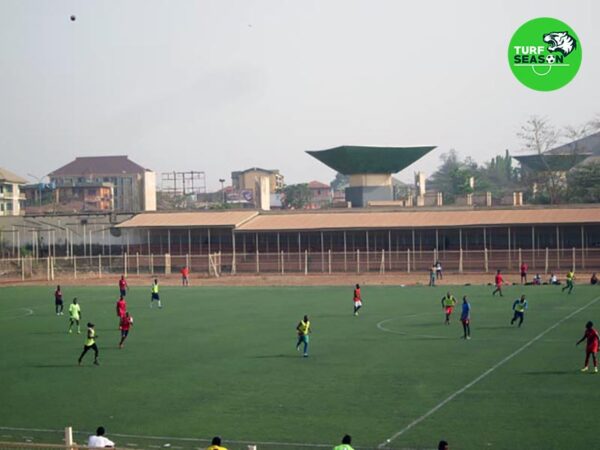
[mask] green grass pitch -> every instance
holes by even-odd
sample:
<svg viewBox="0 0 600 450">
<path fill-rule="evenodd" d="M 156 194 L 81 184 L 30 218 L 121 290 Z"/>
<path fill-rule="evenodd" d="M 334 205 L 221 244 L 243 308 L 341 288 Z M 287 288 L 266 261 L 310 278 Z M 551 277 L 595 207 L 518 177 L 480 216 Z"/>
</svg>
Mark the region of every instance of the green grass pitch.
<svg viewBox="0 0 600 450">
<path fill-rule="evenodd" d="M 65 316 L 56 317 L 51 287 L 6 287 L 0 289 L 0 432 L 2 440 L 29 437 L 41 442 L 51 437 L 30 429 L 58 429 L 71 424 L 75 430 L 93 430 L 101 424 L 119 445 L 201 447 L 206 443 L 172 438 L 207 438 L 219 434 L 229 449 L 244 449 L 243 441 L 335 445 L 345 433 L 351 434 L 356 448 L 375 448 L 492 368 L 491 372 L 391 441 L 389 448 L 434 448 L 442 437 L 458 449 L 581 449 L 594 447 L 600 375 L 581 374 L 585 343 L 575 347 L 588 319 L 600 323 L 600 289 L 576 285 L 573 295 L 562 294 L 559 287 L 506 287 L 504 298 L 491 297 L 491 286 L 450 287 L 455 296 L 469 295 L 472 305 L 472 340 L 464 342 L 456 309 L 451 326 L 444 326 L 440 300 L 447 288 L 363 286 L 364 307 L 358 317 L 352 316 L 352 287 L 213 287 L 162 287 L 163 310 L 149 308 L 149 288 L 132 287 L 126 300 L 135 322 L 124 350 L 118 350 L 119 330 L 115 313 L 116 287 L 65 287 Z M 68 335 L 66 309 L 73 295 L 79 297 L 84 322 L 96 323 L 101 366 L 93 367 L 90 353 L 81 368 L 76 365 L 85 335 Z M 310 315 L 313 328 L 309 358 L 295 351 L 295 326 L 304 313 Z M 512 301 L 523 292 L 528 296 L 529 306 L 523 328 L 510 327 Z M 258 449 L 299 448 L 280 444 L 259 444 Z M 494 367 L 525 344 L 526 349 Z M 135 436 L 166 436 L 153 440 Z"/>
</svg>

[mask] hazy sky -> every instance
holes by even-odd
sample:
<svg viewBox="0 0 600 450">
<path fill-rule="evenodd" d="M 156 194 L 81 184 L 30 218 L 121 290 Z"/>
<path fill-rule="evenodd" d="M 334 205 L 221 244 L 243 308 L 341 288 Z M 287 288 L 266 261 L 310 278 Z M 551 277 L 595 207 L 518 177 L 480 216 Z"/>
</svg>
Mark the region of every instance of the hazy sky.
<svg viewBox="0 0 600 450">
<path fill-rule="evenodd" d="M 156 171 L 205 170 L 209 189 L 219 187 L 218 178 L 230 179 L 230 172 L 254 166 L 280 169 L 288 183 L 333 179 L 334 172 L 303 152 L 346 144 L 398 146 L 439 145 L 438 149 L 400 174 L 399 178 L 410 181 L 416 169 L 431 174 L 443 152 L 452 148 L 481 162 L 507 148 L 516 151 L 520 146 L 514 134 L 530 114 L 545 115 L 558 125 L 579 124 L 600 113 L 600 1 L 391 1 L 363 0 L 277 1 L 87 0 L 0 0 L 0 165 L 19 174 L 43 175 L 79 156 L 125 154 L 138 163 Z M 507 62 L 507 47 L 512 34 L 524 21 L 541 16 L 555 17 L 569 24 L 578 33 L 583 51 L 583 65 L 573 82 L 556 92 L 538 92 L 526 88 L 513 77 Z"/>
</svg>

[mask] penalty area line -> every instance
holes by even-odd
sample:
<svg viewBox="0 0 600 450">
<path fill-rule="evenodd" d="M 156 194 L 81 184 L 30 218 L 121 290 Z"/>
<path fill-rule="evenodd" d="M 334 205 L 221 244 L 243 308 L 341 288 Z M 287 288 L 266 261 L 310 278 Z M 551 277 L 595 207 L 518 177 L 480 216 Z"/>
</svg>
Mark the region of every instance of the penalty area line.
<svg viewBox="0 0 600 450">
<path fill-rule="evenodd" d="M 419 424 L 458 396 L 463 393 L 483 379 L 516 356 L 539 340 L 544 336 L 574 316 L 596 303 L 600 300 L 600 295 L 589 302 L 571 313 L 546 329 L 512 353 L 507 356 L 488 369 L 473 380 L 461 388 L 450 395 L 427 412 L 410 423 L 377 446 L 383 448 L 402 435 Z"/>
</svg>

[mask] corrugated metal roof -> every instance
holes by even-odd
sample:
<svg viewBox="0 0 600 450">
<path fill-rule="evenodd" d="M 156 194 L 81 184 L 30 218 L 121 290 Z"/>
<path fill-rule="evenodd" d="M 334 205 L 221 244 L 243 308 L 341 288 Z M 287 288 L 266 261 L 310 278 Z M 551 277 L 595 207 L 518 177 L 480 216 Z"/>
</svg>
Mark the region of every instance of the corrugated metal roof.
<svg viewBox="0 0 600 450">
<path fill-rule="evenodd" d="M 0 167 L 0 181 L 5 181 L 18 184 L 24 184 L 28 181 L 12 172 Z"/>
<path fill-rule="evenodd" d="M 131 174 L 144 173 L 146 169 L 129 159 L 128 156 L 99 156 L 97 157 L 78 157 L 73 161 L 57 169 L 49 174 L 49 176 L 83 175 L 94 174 L 120 174 L 124 173 Z"/>
<path fill-rule="evenodd" d="M 162 228 L 193 227 L 236 227 L 259 214 L 255 211 L 225 211 L 211 212 L 204 212 L 144 213 L 139 214 L 116 226 L 119 228 Z"/>
<path fill-rule="evenodd" d="M 333 212 L 325 213 L 291 213 L 260 215 L 236 228 L 240 231 L 299 231 L 308 230 L 416 228 L 454 227 L 508 225 L 522 225 L 600 223 L 600 208 L 547 208 L 545 209 L 507 209 L 485 210 L 448 210 L 364 212 L 337 213 Z"/>
</svg>

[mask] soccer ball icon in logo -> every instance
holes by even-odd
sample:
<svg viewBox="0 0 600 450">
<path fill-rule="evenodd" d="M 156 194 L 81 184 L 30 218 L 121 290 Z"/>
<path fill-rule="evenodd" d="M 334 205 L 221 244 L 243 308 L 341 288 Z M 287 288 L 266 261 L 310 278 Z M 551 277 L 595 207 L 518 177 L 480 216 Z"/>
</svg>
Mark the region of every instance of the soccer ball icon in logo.
<svg viewBox="0 0 600 450">
<path fill-rule="evenodd" d="M 551 54 L 546 56 L 546 63 L 549 64 L 553 64 L 557 61 L 556 60 L 555 56 Z"/>
</svg>

